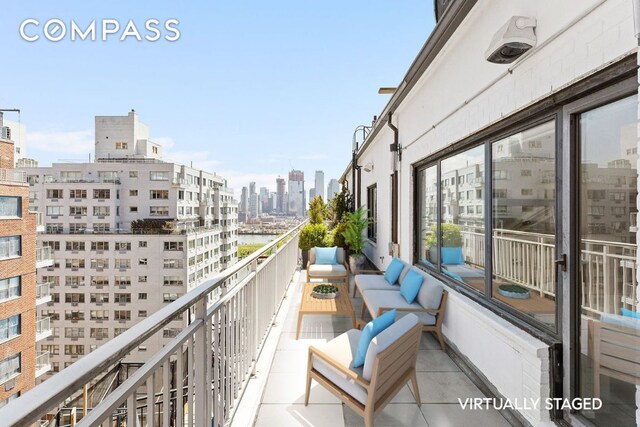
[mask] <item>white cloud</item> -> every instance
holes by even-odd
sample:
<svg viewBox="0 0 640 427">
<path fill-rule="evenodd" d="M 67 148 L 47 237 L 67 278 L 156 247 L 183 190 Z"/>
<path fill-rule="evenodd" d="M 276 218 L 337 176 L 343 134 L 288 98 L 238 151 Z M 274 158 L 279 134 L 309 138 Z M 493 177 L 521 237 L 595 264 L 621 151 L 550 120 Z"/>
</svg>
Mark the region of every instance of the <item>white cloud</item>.
<svg viewBox="0 0 640 427">
<path fill-rule="evenodd" d="M 91 128 L 86 130 L 72 131 L 38 131 L 28 132 L 26 136 L 27 147 L 28 151 L 32 149 L 47 152 L 84 155 L 85 153 L 94 153 L 94 132 Z"/>
<path fill-rule="evenodd" d="M 212 153 L 208 151 L 164 151 L 163 160 L 169 161 L 188 166 L 194 165 L 192 167 L 208 172 L 216 172 L 216 167 L 222 163 L 218 160 L 212 159 L 208 156 Z"/>
</svg>

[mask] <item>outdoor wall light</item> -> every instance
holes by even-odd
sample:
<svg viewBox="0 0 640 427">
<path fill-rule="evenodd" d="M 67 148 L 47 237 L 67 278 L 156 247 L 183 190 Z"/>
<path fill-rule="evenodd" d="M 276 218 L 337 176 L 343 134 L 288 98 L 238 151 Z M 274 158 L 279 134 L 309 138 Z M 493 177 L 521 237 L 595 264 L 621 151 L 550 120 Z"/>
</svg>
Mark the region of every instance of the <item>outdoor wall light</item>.
<svg viewBox="0 0 640 427">
<path fill-rule="evenodd" d="M 382 87 L 378 89 L 378 94 L 393 94 L 396 92 L 397 88 L 395 87 Z"/>
<path fill-rule="evenodd" d="M 485 53 L 486 60 L 493 63 L 504 64 L 513 62 L 531 48 L 535 46 L 537 40 L 534 31 L 536 24 L 536 19 L 520 16 L 513 16 L 500 29 L 494 36 L 489 47 Z"/>
<path fill-rule="evenodd" d="M 370 172 L 374 169 L 374 165 L 371 161 L 363 166 L 364 171 L 366 172 Z"/>
</svg>

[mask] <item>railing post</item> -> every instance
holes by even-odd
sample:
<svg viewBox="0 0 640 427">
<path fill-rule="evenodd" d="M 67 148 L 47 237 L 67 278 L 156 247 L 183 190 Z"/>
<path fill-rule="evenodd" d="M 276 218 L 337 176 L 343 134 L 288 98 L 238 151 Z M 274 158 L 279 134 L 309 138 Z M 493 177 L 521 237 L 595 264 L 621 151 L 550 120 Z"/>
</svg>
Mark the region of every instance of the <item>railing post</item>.
<svg viewBox="0 0 640 427">
<path fill-rule="evenodd" d="M 209 398 L 207 393 L 211 393 L 211 384 L 207 384 L 207 371 L 211 363 L 206 357 L 207 353 L 206 349 L 208 344 L 211 331 L 207 331 L 209 323 L 207 321 L 207 309 L 206 304 L 207 298 L 203 296 L 195 305 L 195 318 L 203 320 L 203 325 L 195 332 L 194 347 L 194 368 L 195 372 L 194 376 L 195 384 L 195 412 L 196 418 L 195 425 L 205 427 L 209 426 L 211 422 L 208 418 L 210 413 L 208 407 Z"/>
</svg>

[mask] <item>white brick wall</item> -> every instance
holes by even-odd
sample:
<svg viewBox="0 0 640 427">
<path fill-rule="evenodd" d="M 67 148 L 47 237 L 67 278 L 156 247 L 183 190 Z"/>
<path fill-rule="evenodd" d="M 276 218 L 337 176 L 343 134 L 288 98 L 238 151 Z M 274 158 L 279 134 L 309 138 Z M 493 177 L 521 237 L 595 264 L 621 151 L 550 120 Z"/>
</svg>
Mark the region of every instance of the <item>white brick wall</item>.
<svg viewBox="0 0 640 427">
<path fill-rule="evenodd" d="M 404 148 L 400 174 L 400 255 L 406 261 L 412 261 L 414 240 L 414 182 L 411 165 L 435 152 L 504 118 L 605 67 L 636 49 L 636 40 L 633 34 L 632 6 L 630 0 L 569 0 L 561 2 L 550 0 L 531 1 L 521 0 L 480 0 L 413 89 L 394 113 L 393 121 L 400 130 L 400 143 Z M 452 291 L 445 318 L 444 333 L 506 398 L 548 397 L 550 392 L 548 349 L 546 345 L 460 294 Z M 389 263 L 388 244 L 390 237 L 390 188 L 391 161 L 388 147 L 394 135 L 385 126 L 361 157 L 358 164 L 375 163 L 374 172 L 362 172 L 362 204 L 366 204 L 366 187 L 377 182 L 379 229 L 377 243 L 368 244 L 365 254 L 382 269 Z M 484 53 L 493 34 L 514 14 L 537 18 L 537 47 L 522 60 L 510 66 L 491 64 L 484 60 Z M 548 410 L 523 411 L 522 415 L 533 425 L 551 425 Z M 345 177 L 351 182 L 350 169 Z"/>
</svg>

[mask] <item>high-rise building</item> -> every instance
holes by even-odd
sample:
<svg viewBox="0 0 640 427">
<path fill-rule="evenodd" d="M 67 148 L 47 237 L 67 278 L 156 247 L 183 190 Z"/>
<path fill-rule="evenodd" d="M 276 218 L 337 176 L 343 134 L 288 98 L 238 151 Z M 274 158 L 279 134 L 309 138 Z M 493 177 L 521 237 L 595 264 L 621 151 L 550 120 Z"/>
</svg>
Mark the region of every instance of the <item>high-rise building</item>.
<svg viewBox="0 0 640 427">
<path fill-rule="evenodd" d="M 316 195 L 316 190 L 315 188 L 311 188 L 309 191 L 309 201 L 311 201 Z"/>
<path fill-rule="evenodd" d="M 39 308 L 39 315 L 52 321 L 54 335 L 40 344 L 40 350 L 50 352 L 54 372 L 65 367 L 179 297 L 203 281 L 237 261 L 237 205 L 224 179 L 216 174 L 160 160 L 161 147 L 148 139 L 148 129 L 133 112 L 125 117 L 96 117 L 96 163 L 54 163 L 51 167 L 23 168 L 31 185 L 29 196 L 39 213 L 44 216 L 45 228 L 38 238 L 42 245 L 54 249 L 55 262 L 49 269 L 37 271 L 39 283 L 50 283 L 52 301 Z M 174 319 L 148 344 L 133 350 L 125 359 L 134 362 L 143 360 L 183 329 L 189 319 Z"/>
<path fill-rule="evenodd" d="M 38 250 L 36 246 L 36 230 L 37 214 L 30 211 L 29 200 L 29 188 L 24 174 L 14 169 L 14 159 L 15 149 L 9 128 L 5 127 L 0 116 L 0 206 L 0 385 L 0 406 L 4 406 L 9 400 L 15 399 L 35 385 L 35 379 L 50 368 L 46 355 L 37 354 L 36 341 L 45 339 L 52 332 L 47 319 L 40 319 L 37 315 L 36 305 L 46 303 L 49 299 L 47 291 L 36 280 L 36 267 L 45 267 L 53 264 L 53 260 L 48 251 Z"/>
<path fill-rule="evenodd" d="M 261 212 L 266 214 L 271 212 L 271 208 L 269 204 L 269 190 L 265 187 L 261 187 L 260 190 L 259 196 L 260 204 L 260 208 Z"/>
<path fill-rule="evenodd" d="M 285 213 L 285 208 L 287 207 L 287 203 L 285 201 L 285 194 L 286 182 L 284 178 L 277 177 L 276 182 L 276 211 L 279 213 Z"/>
<path fill-rule="evenodd" d="M 331 179 L 328 184 L 327 189 L 327 201 L 332 199 L 335 195 L 336 194 L 340 192 L 340 185 L 337 179 Z"/>
<path fill-rule="evenodd" d="M 288 213 L 301 217 L 305 216 L 306 201 L 306 197 L 304 185 L 304 171 L 293 170 L 289 172 L 288 193 Z"/>
<path fill-rule="evenodd" d="M 315 191 L 315 195 L 318 196 L 322 197 L 322 199 L 326 201 L 325 197 L 324 184 L 324 172 L 318 169 L 315 173 L 315 188 L 314 186 Z"/>
<path fill-rule="evenodd" d="M 258 217 L 260 213 L 259 198 L 256 192 L 256 183 L 251 181 L 249 185 L 248 206 L 248 219 L 254 219 Z"/>
<path fill-rule="evenodd" d="M 248 188 L 246 187 L 242 187 L 240 204 L 239 205 L 239 222 L 245 223 L 247 222 L 248 208 Z"/>
</svg>

